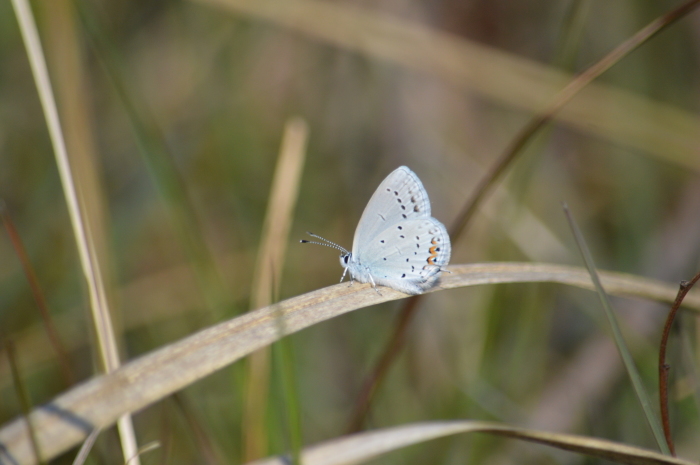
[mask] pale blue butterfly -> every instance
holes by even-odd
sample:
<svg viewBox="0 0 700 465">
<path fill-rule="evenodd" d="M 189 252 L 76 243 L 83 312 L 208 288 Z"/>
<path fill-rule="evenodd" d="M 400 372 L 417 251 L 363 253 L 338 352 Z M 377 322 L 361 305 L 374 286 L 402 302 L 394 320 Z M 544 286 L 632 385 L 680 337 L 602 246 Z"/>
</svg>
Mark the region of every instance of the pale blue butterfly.
<svg viewBox="0 0 700 465">
<path fill-rule="evenodd" d="M 310 235 L 325 242 L 301 241 L 331 247 L 341 251 L 340 262 L 345 269 L 340 282 L 349 270 L 352 279 L 364 283 L 371 283 L 374 288 L 380 284 L 408 294 L 420 294 L 434 286 L 450 258 L 451 248 L 449 236 L 444 225 L 432 217 L 428 195 L 417 175 L 406 166 L 401 166 L 386 177 L 370 199 L 357 226 L 351 252 L 336 244 L 312 233 Z"/>
</svg>

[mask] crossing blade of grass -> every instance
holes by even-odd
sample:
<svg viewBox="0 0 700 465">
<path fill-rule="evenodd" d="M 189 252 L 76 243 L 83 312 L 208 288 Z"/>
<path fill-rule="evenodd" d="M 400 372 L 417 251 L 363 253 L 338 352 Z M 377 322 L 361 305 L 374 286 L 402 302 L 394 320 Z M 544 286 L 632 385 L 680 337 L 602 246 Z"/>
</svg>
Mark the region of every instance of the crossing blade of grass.
<svg viewBox="0 0 700 465">
<path fill-rule="evenodd" d="M 410 296 L 388 288 L 381 288 L 381 296 L 368 284 L 353 284 L 341 283 L 282 301 L 205 329 L 129 362 L 112 373 L 96 377 L 62 394 L 46 404 L 35 408 L 30 415 L 41 450 L 46 458 L 52 458 L 78 444 L 94 429 L 109 427 L 123 414 L 141 409 L 280 339 L 280 324 L 286 336 L 318 323 L 354 310 Z M 430 292 L 476 285 L 516 282 L 559 282 L 581 287 L 591 287 L 590 279 L 582 268 L 543 264 L 521 263 L 495 263 L 451 266 L 441 285 Z M 676 296 L 676 286 L 629 275 L 601 272 L 602 281 L 614 294 L 650 297 L 670 303 Z M 35 463 L 24 419 L 18 418 L 0 427 L 0 459 L 26 464 Z M 700 310 L 700 294 L 693 289 L 682 303 L 687 308 Z"/>
<path fill-rule="evenodd" d="M 447 422 L 434 422 L 418 423 L 360 433 L 338 438 L 306 448 L 302 455 L 303 465 L 342 465 L 359 464 L 391 451 L 445 436 L 463 433 L 484 433 L 497 436 L 502 436 L 545 445 L 623 464 L 644 465 L 689 465 L 693 462 L 667 456 L 648 450 L 602 439 L 519 428 L 496 423 L 473 421 L 449 421 Z M 249 463 L 246 465 L 285 465 L 289 462 L 283 457 L 275 457 Z"/>
<path fill-rule="evenodd" d="M 666 442 L 660 421 L 652 409 L 652 403 L 645 389 L 630 352 L 626 344 L 615 315 L 611 304 L 599 277 L 591 254 L 583 236 L 567 206 L 564 203 L 563 208 L 579 249 L 609 322 L 613 337 L 633 386 L 638 399 L 641 405 L 654 437 L 661 451 L 667 455 L 672 455 Z"/>
</svg>

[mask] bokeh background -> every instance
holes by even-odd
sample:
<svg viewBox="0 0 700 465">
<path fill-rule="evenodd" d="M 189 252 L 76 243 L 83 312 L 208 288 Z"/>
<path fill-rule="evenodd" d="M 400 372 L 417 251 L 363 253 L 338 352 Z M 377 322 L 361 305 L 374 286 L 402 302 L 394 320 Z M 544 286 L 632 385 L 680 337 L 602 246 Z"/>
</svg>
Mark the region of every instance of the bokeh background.
<svg viewBox="0 0 700 465">
<path fill-rule="evenodd" d="M 349 248 L 360 213 L 379 182 L 400 164 L 417 172 L 430 195 L 434 217 L 451 226 L 481 176 L 531 117 L 551 99 L 570 74 L 584 69 L 679 1 L 415 0 L 280 2 L 235 0 L 233 8 L 200 1 L 36 0 L 33 4 L 74 165 L 97 238 L 124 361 L 250 309 L 252 276 L 284 126 L 291 117 L 303 117 L 309 128 L 308 150 L 278 295 L 282 299 L 336 283 L 342 273 L 334 250 L 298 244 L 307 229 Z M 580 224 L 599 267 L 674 282 L 692 277 L 700 264 L 700 16 L 696 11 L 640 47 L 597 80 L 597 91 L 572 101 L 566 117 L 541 132 L 520 156 L 453 249 L 452 262 L 525 261 L 582 265 L 560 205 L 566 201 Z M 482 419 L 605 438 L 651 448 L 656 447 L 605 326 L 600 326 L 601 310 L 595 293 L 552 284 L 531 283 L 450 290 L 426 297 L 408 333 L 407 345 L 378 393 L 365 426 L 371 428 L 435 419 Z M 54 156 L 11 1 L 0 0 L 0 196 L 23 242 L 69 358 L 74 381 L 89 379 L 96 371 L 87 309 L 88 299 Z M 290 337 L 306 445 L 344 434 L 361 388 L 391 334 L 401 302 L 394 302 L 327 321 Z M 246 361 L 227 368 L 134 416 L 139 442 L 160 441 L 163 447 L 142 457 L 144 463 L 241 463 Z M 20 368 L 34 403 L 43 403 L 70 386 L 45 332 L 33 293 L 6 230 L 0 230 L 0 339 L 14 341 Z M 593 463 L 578 456 L 476 435 L 438 440 L 384 456 L 375 463 Z M 698 456 L 697 329 L 693 314 L 682 314 L 672 342 L 672 420 L 681 456 Z M 655 393 L 658 341 L 667 306 L 633 299 L 613 300 L 648 390 Z M 269 454 L 286 451 L 285 409 L 278 373 L 273 369 L 266 423 Z M 4 351 L 0 357 L 0 423 L 21 412 Z M 114 430 L 101 436 L 90 463 L 122 464 Z M 357 28 L 349 46 L 329 38 L 344 18 Z M 394 28 L 415 32 L 423 48 L 401 42 Z M 441 57 L 455 69 L 430 63 L 430 56 Z M 283 20 L 294 15 L 304 16 L 308 22 Z M 53 463 L 70 463 L 71 453 Z"/>
</svg>

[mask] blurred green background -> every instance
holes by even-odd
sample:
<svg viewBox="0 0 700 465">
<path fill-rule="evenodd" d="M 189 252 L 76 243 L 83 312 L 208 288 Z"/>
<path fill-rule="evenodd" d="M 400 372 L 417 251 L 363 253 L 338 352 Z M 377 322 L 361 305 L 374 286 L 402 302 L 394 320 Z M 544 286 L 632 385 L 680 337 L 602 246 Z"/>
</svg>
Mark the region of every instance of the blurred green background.
<svg viewBox="0 0 700 465">
<path fill-rule="evenodd" d="M 336 283 L 342 274 L 335 251 L 297 244 L 307 229 L 349 248 L 359 216 L 378 183 L 394 168 L 406 164 L 420 176 L 432 200 L 433 216 L 450 226 L 481 176 L 533 114 L 554 96 L 531 84 L 543 78 L 523 72 L 522 62 L 556 81 L 559 72 L 579 72 L 679 2 L 642 0 L 541 2 L 529 0 L 278 2 L 277 14 L 254 13 L 271 2 L 237 0 L 234 10 L 195 1 L 133 1 L 37 0 L 33 5 L 71 151 L 81 154 L 73 169 L 85 184 L 84 199 L 100 232 L 98 241 L 124 361 L 249 310 L 252 275 L 285 121 L 300 115 L 309 125 L 309 145 L 278 298 L 282 299 Z M 569 104 L 575 122 L 557 121 L 539 136 L 518 159 L 465 234 L 453 244 L 452 262 L 523 261 L 582 264 L 560 207 L 566 201 L 581 226 L 599 267 L 674 282 L 692 277 L 700 263 L 700 17 L 697 11 L 643 45 L 599 79 L 605 90 Z M 366 426 L 372 428 L 430 419 L 483 419 L 611 439 L 654 449 L 655 445 L 606 328 L 599 325 L 601 310 L 595 293 L 551 284 L 516 284 L 451 290 L 427 296 L 409 332 L 407 346 L 375 398 Z M 11 3 L 0 0 L 0 194 L 22 240 L 79 381 L 95 374 L 86 290 L 46 125 Z M 395 302 L 340 317 L 291 336 L 305 445 L 344 434 L 361 386 L 383 350 L 402 302 Z M 143 463 L 205 463 L 204 447 L 225 463 L 241 463 L 245 363 L 237 363 L 134 416 L 139 443 L 161 440 L 162 448 L 143 457 Z M 0 339 L 15 341 L 21 371 L 35 404 L 45 402 L 69 387 L 44 331 L 35 300 L 5 229 L 0 232 Z M 477 435 L 438 440 L 384 456 L 375 463 L 594 463 L 574 455 Z M 683 313 L 671 344 L 673 425 L 681 457 L 699 456 L 695 316 Z M 658 341 L 667 306 L 631 299 L 613 299 L 648 390 L 655 393 Z M 270 454 L 287 450 L 285 410 L 278 372 L 273 371 L 267 422 Z M 446 40 L 478 48 L 481 54 L 445 55 L 447 64 L 465 59 L 471 78 L 421 60 L 408 52 L 440 57 Z M 0 359 L 0 423 L 21 413 L 4 351 Z M 91 463 L 122 464 L 114 430 L 100 437 Z M 375 54 L 371 46 L 392 43 L 397 25 L 424 35 L 424 50 L 409 44 L 406 59 L 400 54 L 401 40 Z M 328 38 L 347 15 L 349 24 L 374 24 L 357 30 L 351 47 Z M 308 18 L 307 29 L 282 24 L 288 11 Z M 502 75 L 487 74 L 503 61 Z M 54 462 L 70 464 L 72 452 Z M 331 8 L 322 16 L 318 5 Z"/>
</svg>

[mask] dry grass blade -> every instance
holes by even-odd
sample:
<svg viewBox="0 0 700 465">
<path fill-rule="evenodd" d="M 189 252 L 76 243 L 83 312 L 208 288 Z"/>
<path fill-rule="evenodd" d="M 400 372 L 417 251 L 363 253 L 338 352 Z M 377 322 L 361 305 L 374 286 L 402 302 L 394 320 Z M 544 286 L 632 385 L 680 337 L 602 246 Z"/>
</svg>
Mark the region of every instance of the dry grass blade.
<svg viewBox="0 0 700 465">
<path fill-rule="evenodd" d="M 13 6 L 18 20 L 47 124 L 57 163 L 83 271 L 89 291 L 92 313 L 100 360 L 105 371 L 110 372 L 119 366 L 119 357 L 98 259 L 96 255 L 95 244 L 89 223 L 85 221 L 84 212 L 79 200 L 78 189 L 72 172 L 58 112 L 49 77 L 43 51 L 34 19 L 29 5 L 26 0 L 13 0 Z M 118 425 L 124 457 L 132 457 L 138 451 L 131 418 L 127 415 L 119 418 Z M 139 465 L 138 458 L 134 465 Z"/>
<path fill-rule="evenodd" d="M 665 456 L 655 452 L 602 439 L 516 428 L 494 423 L 471 421 L 440 422 L 420 423 L 366 432 L 339 438 L 305 449 L 302 456 L 304 465 L 348 465 L 361 463 L 388 452 L 433 439 L 450 435 L 469 432 L 476 432 L 509 437 L 531 442 L 548 445 L 553 447 L 619 463 L 635 465 L 658 465 L 662 464 L 689 465 L 695 462 Z M 271 458 L 250 463 L 247 465 L 284 465 L 288 463 L 285 458 Z"/>
<path fill-rule="evenodd" d="M 496 262 L 480 264 L 454 265 L 447 268 L 453 273 L 442 276 L 441 288 L 453 288 L 468 285 L 527 282 L 548 282 L 559 283 L 594 290 L 589 273 L 583 268 L 561 265 L 538 263 Z M 599 271 L 600 279 L 609 294 L 636 297 L 665 302 L 673 302 L 677 292 L 676 286 L 655 280 L 618 272 Z M 696 291 L 688 294 L 683 303 L 686 308 L 700 312 L 700 292 Z"/>
<path fill-rule="evenodd" d="M 305 121 L 299 118 L 293 118 L 287 122 L 282 140 L 282 144 L 269 199 L 262 237 L 253 278 L 251 308 L 256 309 L 269 305 L 280 284 L 289 231 L 293 217 L 293 211 L 296 204 L 305 157 L 308 134 L 308 127 Z M 244 460 L 251 460 L 265 455 L 267 450 L 266 437 L 265 415 L 267 404 L 271 356 L 267 347 L 251 355 L 244 415 Z"/>
<path fill-rule="evenodd" d="M 198 0 L 218 7 L 265 20 L 341 47 L 437 76 L 455 85 L 481 94 L 505 104 L 535 113 L 570 81 L 572 76 L 559 70 L 413 23 L 366 10 L 323 0 Z M 583 90 L 557 114 L 557 119 L 583 132 L 625 145 L 695 170 L 700 170 L 700 159 L 696 155 L 700 140 L 700 117 L 680 109 L 647 99 L 617 88 L 601 84 L 592 84 Z"/>
<path fill-rule="evenodd" d="M 176 391 L 253 352 L 269 345 L 280 338 L 280 321 L 288 335 L 320 322 L 360 308 L 407 297 L 407 295 L 384 287 L 380 296 L 369 284 L 351 285 L 343 283 L 289 299 L 274 305 L 257 310 L 209 328 L 127 363 L 115 372 L 92 379 L 34 410 L 31 417 L 42 452 L 47 457 L 53 457 L 79 443 L 94 429 L 111 425 L 122 415 L 142 408 Z M 586 271 L 580 268 L 541 264 L 495 263 L 452 266 L 440 289 L 510 282 L 559 282 L 581 287 L 592 287 Z M 604 272 L 599 274 L 610 294 L 635 295 L 671 302 L 675 296 L 675 286 L 622 274 Z M 23 419 L 17 419 L 0 428 L 0 441 L 6 448 L 3 453 L 20 463 L 35 463 Z M 684 302 L 685 307 L 700 310 L 700 292 L 690 292 Z"/>
</svg>

